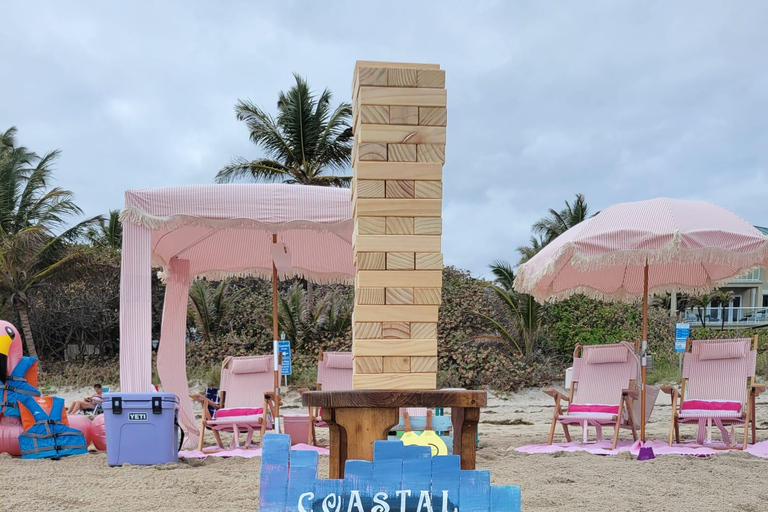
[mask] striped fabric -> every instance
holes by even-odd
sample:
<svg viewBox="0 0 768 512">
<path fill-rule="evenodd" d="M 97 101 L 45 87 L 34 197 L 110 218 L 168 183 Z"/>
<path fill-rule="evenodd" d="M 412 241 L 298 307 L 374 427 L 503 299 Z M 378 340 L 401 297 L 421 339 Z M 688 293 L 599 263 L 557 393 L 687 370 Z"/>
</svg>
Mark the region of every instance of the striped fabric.
<svg viewBox="0 0 768 512">
<path fill-rule="evenodd" d="M 323 352 L 323 360 L 318 362 L 318 383 L 323 391 L 344 391 L 353 389 L 352 382 L 353 371 L 352 364 L 352 352 Z M 348 368 L 332 367 L 335 366 L 345 366 L 337 363 L 339 359 L 349 360 Z"/>
<path fill-rule="evenodd" d="M 645 262 L 649 263 L 649 290 L 651 294 L 670 292 L 697 292 L 708 291 L 754 267 L 768 267 L 768 238 L 753 226 L 731 212 L 709 202 L 659 198 L 652 200 L 614 205 L 565 232 L 519 268 L 515 280 L 515 289 L 519 292 L 531 294 L 540 302 L 557 299 L 580 293 L 596 298 L 628 301 L 643 293 Z"/>
<path fill-rule="evenodd" d="M 686 383 L 686 394 L 684 398 L 683 407 L 688 400 L 706 401 L 725 401 L 736 402 L 742 406 L 746 403 L 748 391 L 747 385 L 748 379 L 754 375 L 755 369 L 755 357 L 750 350 L 751 338 L 725 340 L 692 340 L 692 351 L 684 354 L 683 378 L 688 379 Z M 732 346 L 734 350 L 741 350 L 744 355 L 740 358 L 701 359 L 700 355 L 704 344 L 710 347 L 717 346 Z"/>
<path fill-rule="evenodd" d="M 274 391 L 274 367 L 272 355 L 263 355 L 259 356 L 233 357 L 225 358 L 222 367 L 220 390 L 225 391 L 225 408 L 258 408 L 263 406 L 264 400 L 264 393 Z M 248 363 L 257 362 L 267 370 L 262 372 L 240 373 L 233 373 L 232 368 L 235 363 L 242 361 Z"/>
<path fill-rule="evenodd" d="M 618 407 L 622 396 L 622 390 L 629 388 L 630 381 L 638 379 L 639 360 L 632 347 L 626 343 L 586 346 L 582 347 L 581 357 L 574 357 L 573 383 L 577 384 L 572 404 L 604 404 Z M 590 363 L 591 360 L 601 361 L 607 359 L 598 355 L 592 356 L 592 352 L 605 351 L 610 352 L 614 358 L 618 349 L 626 350 L 627 355 L 626 360 L 622 362 L 608 363 Z"/>
</svg>

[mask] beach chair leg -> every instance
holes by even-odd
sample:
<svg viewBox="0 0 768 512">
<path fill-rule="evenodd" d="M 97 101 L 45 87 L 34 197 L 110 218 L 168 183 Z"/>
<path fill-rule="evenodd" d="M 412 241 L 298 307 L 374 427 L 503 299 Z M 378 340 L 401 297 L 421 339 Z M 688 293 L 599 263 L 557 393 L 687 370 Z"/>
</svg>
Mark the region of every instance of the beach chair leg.
<svg viewBox="0 0 768 512">
<path fill-rule="evenodd" d="M 637 432 L 634 420 L 632 409 L 632 404 L 627 402 L 626 409 L 628 422 L 633 436 L 633 441 L 637 441 Z"/>
<path fill-rule="evenodd" d="M 674 410 L 673 412 L 673 416 L 671 420 L 670 425 L 668 443 L 670 447 L 673 445 L 673 437 L 677 437 L 677 441 L 679 444 L 679 428 L 675 417 L 674 416 Z"/>
<path fill-rule="evenodd" d="M 206 428 L 205 427 L 205 422 L 202 422 L 200 430 L 198 444 L 197 449 L 198 451 L 202 451 L 203 446 L 204 442 L 204 437 Z"/>
<path fill-rule="evenodd" d="M 571 437 L 569 432 L 568 425 L 564 423 L 562 423 L 563 431 L 564 429 L 564 434 L 566 441 L 566 442 L 570 443 L 571 441 Z"/>
<path fill-rule="evenodd" d="M 745 420 L 744 426 L 743 439 L 742 450 L 746 450 L 748 442 L 748 438 L 750 422 L 754 420 L 751 419 L 752 412 L 748 407 L 747 414 Z M 734 438 L 734 444 L 735 442 L 735 436 Z"/>
<path fill-rule="evenodd" d="M 224 446 L 219 433 L 217 430 L 213 429 L 212 431 L 217 443 L 218 447 L 222 449 L 224 448 Z"/>
<path fill-rule="evenodd" d="M 751 393 L 750 399 L 749 404 L 750 402 L 750 410 L 752 411 L 751 418 L 751 432 L 752 436 L 751 443 L 754 444 L 756 443 L 756 426 L 755 415 L 756 407 L 755 409 L 756 401 L 756 397 L 754 393 Z"/>
<path fill-rule="evenodd" d="M 555 430 L 557 422 L 557 411 L 555 411 L 555 414 L 552 419 L 550 431 L 548 439 L 548 445 L 551 445 L 553 442 Z M 564 427 L 566 426 L 563 423 Z"/>
<path fill-rule="evenodd" d="M 582 443 L 586 444 L 588 441 L 588 423 L 585 419 L 581 424 L 582 428 Z"/>
<path fill-rule="evenodd" d="M 619 405 L 619 409 L 614 426 L 614 434 L 612 446 L 612 450 L 615 450 L 618 442 L 621 422 L 622 420 L 624 409 L 624 401 L 622 400 Z"/>
</svg>

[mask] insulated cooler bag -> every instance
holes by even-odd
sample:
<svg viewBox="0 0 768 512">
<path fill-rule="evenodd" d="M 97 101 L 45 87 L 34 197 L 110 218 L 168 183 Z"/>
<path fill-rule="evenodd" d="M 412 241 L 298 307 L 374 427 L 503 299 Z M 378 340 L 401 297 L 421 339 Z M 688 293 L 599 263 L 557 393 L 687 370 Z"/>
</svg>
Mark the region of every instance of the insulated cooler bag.
<svg viewBox="0 0 768 512">
<path fill-rule="evenodd" d="M 178 462 L 179 439 L 180 431 L 177 419 L 179 407 L 179 398 L 173 393 L 105 393 L 103 403 L 106 437 L 107 459 L 109 466 L 118 466 L 126 463 L 138 465 L 149 465 Z"/>
</svg>

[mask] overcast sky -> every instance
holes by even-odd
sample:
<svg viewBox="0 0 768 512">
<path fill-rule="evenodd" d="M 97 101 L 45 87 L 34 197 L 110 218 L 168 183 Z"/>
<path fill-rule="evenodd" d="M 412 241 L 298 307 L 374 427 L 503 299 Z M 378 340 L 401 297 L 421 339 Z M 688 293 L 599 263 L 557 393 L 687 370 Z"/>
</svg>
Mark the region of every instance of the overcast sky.
<svg viewBox="0 0 768 512">
<path fill-rule="evenodd" d="M 517 260 L 516 247 L 527 242 L 532 222 L 581 191 L 595 211 L 614 203 L 663 196 L 712 200 L 756 224 L 768 225 L 768 2 L 571 1 L 424 2 L 310 1 L 236 2 L 0 1 L 0 131 L 17 125 L 21 143 L 40 153 L 57 148 L 64 152 L 57 165 L 57 184 L 75 191 L 78 204 L 91 216 L 122 206 L 124 190 L 211 182 L 219 168 L 235 156 L 253 158 L 261 155 L 232 111 L 237 98 L 247 98 L 273 111 L 278 92 L 292 86 L 292 71 L 306 76 L 314 89 L 331 88 L 337 101 L 349 101 L 353 66 L 357 59 L 439 63 L 447 72 L 449 119 L 444 183 L 444 261 L 487 277 L 487 264 L 495 259 Z"/>
</svg>

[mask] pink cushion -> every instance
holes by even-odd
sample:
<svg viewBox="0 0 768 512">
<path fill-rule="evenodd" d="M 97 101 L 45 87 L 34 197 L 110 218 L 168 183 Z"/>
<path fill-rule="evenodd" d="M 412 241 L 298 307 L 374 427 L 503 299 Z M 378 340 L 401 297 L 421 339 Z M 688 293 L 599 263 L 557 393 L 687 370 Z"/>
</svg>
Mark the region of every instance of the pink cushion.
<svg viewBox="0 0 768 512">
<path fill-rule="evenodd" d="M 686 400 L 681 406 L 681 410 L 690 412 L 695 411 L 722 412 L 728 412 L 739 413 L 741 409 L 741 403 L 735 401 L 701 400 Z"/>
<path fill-rule="evenodd" d="M 598 364 L 626 362 L 628 355 L 628 349 L 622 345 L 618 347 L 600 348 L 592 348 L 588 351 L 587 360 L 587 364 Z"/>
<path fill-rule="evenodd" d="M 736 358 L 743 358 L 745 345 L 744 342 L 739 341 L 739 342 L 715 343 L 702 343 L 698 345 L 699 350 L 698 351 L 699 360 L 727 359 Z"/>
<path fill-rule="evenodd" d="M 232 359 L 231 366 L 231 372 L 234 374 L 260 373 L 267 372 L 269 367 L 268 362 L 270 357 L 260 357 L 258 358 L 242 358 L 244 359 L 236 358 Z"/>
<path fill-rule="evenodd" d="M 326 366 L 329 368 L 344 369 L 353 369 L 353 362 L 351 354 L 328 354 L 327 359 L 328 357 Z"/>
<path fill-rule="evenodd" d="M 215 414 L 215 418 L 218 419 L 229 417 L 240 416 L 248 416 L 259 415 L 263 414 L 263 408 L 226 408 L 217 410 Z"/>
<path fill-rule="evenodd" d="M 619 409 L 619 405 L 591 404 L 570 404 L 568 407 L 568 414 L 581 413 L 585 413 L 614 414 L 612 415 L 618 414 Z"/>
</svg>

